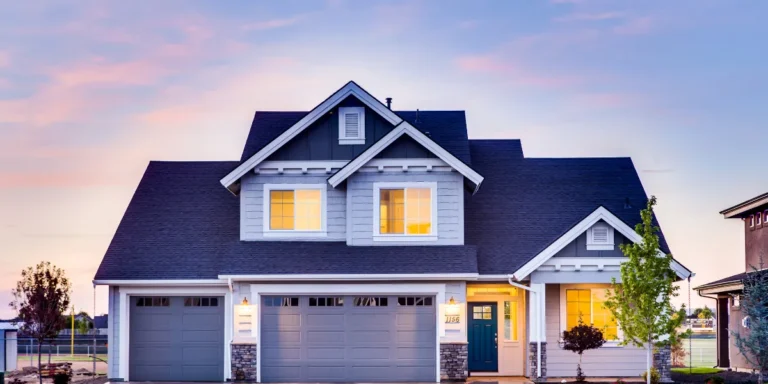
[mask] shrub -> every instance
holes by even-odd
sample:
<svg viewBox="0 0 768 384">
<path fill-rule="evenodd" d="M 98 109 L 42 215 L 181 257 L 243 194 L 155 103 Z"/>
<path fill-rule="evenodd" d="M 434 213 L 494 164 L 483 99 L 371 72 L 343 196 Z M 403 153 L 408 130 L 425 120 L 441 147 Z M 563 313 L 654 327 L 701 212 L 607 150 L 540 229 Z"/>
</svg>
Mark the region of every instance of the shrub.
<svg viewBox="0 0 768 384">
<path fill-rule="evenodd" d="M 54 375 L 53 380 L 53 384 L 69 384 L 71 380 L 71 373 L 65 373 L 61 372 L 63 373 L 58 373 Z"/>
<path fill-rule="evenodd" d="M 576 382 L 584 382 L 586 378 L 581 368 L 582 356 L 585 351 L 601 347 L 606 342 L 603 338 L 603 333 L 598 329 L 591 325 L 584 324 L 580 317 L 578 325 L 574 326 L 570 331 L 563 331 L 562 344 L 563 349 L 579 354 L 579 360 L 577 368 Z"/>
<path fill-rule="evenodd" d="M 656 368 L 651 368 L 651 381 L 650 379 L 651 384 L 659 384 L 660 382 L 660 374 Z M 643 380 L 647 382 L 647 371 L 640 376 L 644 379 Z"/>
<path fill-rule="evenodd" d="M 706 383 L 709 384 L 725 384 L 725 379 L 719 376 L 711 376 L 711 377 L 707 379 Z"/>
</svg>

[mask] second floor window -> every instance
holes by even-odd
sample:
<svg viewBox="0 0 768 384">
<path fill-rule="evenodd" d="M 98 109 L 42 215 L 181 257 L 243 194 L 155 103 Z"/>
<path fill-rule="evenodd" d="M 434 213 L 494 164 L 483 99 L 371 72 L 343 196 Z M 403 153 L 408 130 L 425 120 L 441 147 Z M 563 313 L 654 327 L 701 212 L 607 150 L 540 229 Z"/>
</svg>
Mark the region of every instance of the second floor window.
<svg viewBox="0 0 768 384">
<path fill-rule="evenodd" d="M 430 188 L 413 188 L 385 189 L 381 188 L 379 192 L 379 227 L 381 235 L 428 235 L 432 233 L 432 192 Z"/>
<path fill-rule="evenodd" d="M 298 233 L 302 232 L 317 233 L 324 231 L 324 187 L 302 186 L 291 186 L 275 184 L 265 186 L 265 220 L 264 224 L 265 232 L 283 232 Z"/>
</svg>

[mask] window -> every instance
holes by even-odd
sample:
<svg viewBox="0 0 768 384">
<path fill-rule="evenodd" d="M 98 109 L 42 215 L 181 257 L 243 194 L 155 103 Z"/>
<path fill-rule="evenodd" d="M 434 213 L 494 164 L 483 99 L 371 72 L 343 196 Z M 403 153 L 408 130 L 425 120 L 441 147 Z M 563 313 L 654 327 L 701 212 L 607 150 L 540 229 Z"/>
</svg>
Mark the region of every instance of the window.
<svg viewBox="0 0 768 384">
<path fill-rule="evenodd" d="M 309 307 L 338 307 L 343 306 L 344 302 L 343 297 L 309 297 Z"/>
<path fill-rule="evenodd" d="M 365 144 L 365 107 L 339 107 L 339 145 L 360 145 Z"/>
<path fill-rule="evenodd" d="M 738 295 L 733 295 L 731 299 L 731 306 L 734 308 L 739 308 L 740 306 L 740 296 Z"/>
<path fill-rule="evenodd" d="M 433 301 L 432 297 L 398 297 L 398 306 L 433 306 Z"/>
<path fill-rule="evenodd" d="M 606 341 L 615 341 L 619 339 L 619 328 L 616 320 L 604 305 L 606 294 L 606 289 L 596 288 L 591 289 L 565 289 L 565 330 L 570 330 L 579 323 L 580 318 L 584 324 L 591 324 L 602 331 Z"/>
<path fill-rule="evenodd" d="M 298 307 L 299 301 L 298 297 L 264 297 L 264 305 L 268 307 Z"/>
<path fill-rule="evenodd" d="M 754 215 L 750 215 L 749 218 L 749 226 L 750 228 L 754 228 L 755 224 L 755 217 Z"/>
<path fill-rule="evenodd" d="M 436 216 L 436 203 L 435 199 L 436 183 L 410 183 L 404 184 L 376 183 L 374 187 L 376 206 L 374 222 L 375 229 L 374 238 L 381 241 L 388 237 L 402 240 L 405 236 L 423 240 L 436 240 Z"/>
<path fill-rule="evenodd" d="M 606 223 L 600 221 L 587 230 L 587 250 L 614 250 L 614 232 L 612 227 Z"/>
<path fill-rule="evenodd" d="M 504 341 L 518 341 L 518 328 L 517 324 L 518 304 L 517 302 L 504 301 Z"/>
<path fill-rule="evenodd" d="M 768 210 L 766 210 L 765 212 L 764 210 L 763 217 L 764 215 L 763 221 L 764 223 L 768 222 Z"/>
<path fill-rule="evenodd" d="M 758 226 L 760 226 L 762 222 L 762 215 L 761 213 L 757 213 L 755 216 L 756 224 Z"/>
<path fill-rule="evenodd" d="M 168 307 L 170 304 L 170 297 L 138 297 L 136 305 L 138 307 Z"/>
<path fill-rule="evenodd" d="M 472 319 L 487 320 L 493 320 L 492 306 L 483 306 L 473 306 L 472 315 Z"/>
<path fill-rule="evenodd" d="M 382 306 L 388 306 L 388 301 L 387 297 L 354 297 L 354 306 L 358 307 L 363 306 L 377 307 Z"/>
<path fill-rule="evenodd" d="M 214 307 L 218 306 L 218 298 L 214 297 L 185 297 L 184 302 L 184 307 Z"/>
<path fill-rule="evenodd" d="M 326 186 L 322 184 L 297 185 L 279 184 L 265 184 L 264 189 L 264 230 L 265 236 L 325 236 L 325 224 Z"/>
</svg>

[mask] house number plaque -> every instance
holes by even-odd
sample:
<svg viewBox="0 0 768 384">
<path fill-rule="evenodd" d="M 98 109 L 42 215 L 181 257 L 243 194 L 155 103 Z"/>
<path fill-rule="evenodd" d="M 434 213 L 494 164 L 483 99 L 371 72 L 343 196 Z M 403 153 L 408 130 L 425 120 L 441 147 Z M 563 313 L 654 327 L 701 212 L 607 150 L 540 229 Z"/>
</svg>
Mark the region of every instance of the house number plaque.
<svg viewBox="0 0 768 384">
<path fill-rule="evenodd" d="M 460 316 L 458 315 L 446 315 L 445 318 L 445 323 L 448 324 L 456 324 L 460 323 Z"/>
</svg>

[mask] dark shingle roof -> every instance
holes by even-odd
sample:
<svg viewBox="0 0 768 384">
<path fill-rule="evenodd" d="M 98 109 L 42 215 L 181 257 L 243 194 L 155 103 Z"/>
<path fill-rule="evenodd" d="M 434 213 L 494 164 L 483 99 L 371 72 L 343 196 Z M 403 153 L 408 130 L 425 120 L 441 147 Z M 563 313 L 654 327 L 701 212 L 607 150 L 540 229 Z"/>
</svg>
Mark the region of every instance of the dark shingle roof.
<svg viewBox="0 0 768 384">
<path fill-rule="evenodd" d="M 95 280 L 150 279 L 215 279 L 220 274 L 307 274 L 366 273 L 373 274 L 396 273 L 476 273 L 476 252 L 474 246 L 413 247 L 405 251 L 398 247 L 347 247 L 345 242 L 321 243 L 260 242 L 240 242 L 239 199 L 231 195 L 217 180 L 236 166 L 237 162 L 151 162 L 148 167 L 132 199 L 95 276 Z"/>
<path fill-rule="evenodd" d="M 503 274 L 512 273 L 599 207 L 603 206 L 631 227 L 641 220 L 639 212 L 646 205 L 647 197 L 630 158 L 523 158 L 519 140 L 470 140 L 473 168 L 485 177 L 480 192 L 465 201 L 465 243 L 478 245 L 478 269 L 481 274 Z M 667 246 L 662 235 L 661 242 L 663 250 L 668 251 Z M 624 208 L 628 198 L 631 208 Z"/>
<path fill-rule="evenodd" d="M 717 286 L 722 285 L 726 285 L 732 283 L 738 283 L 743 281 L 749 273 L 745 272 L 731 276 L 718 280 L 708 283 L 702 285 L 693 289 L 695 290 L 699 290 L 703 289 Z"/>
<path fill-rule="evenodd" d="M 464 111 L 404 111 L 395 111 L 399 116 L 429 136 L 439 145 L 465 163 L 471 164 L 470 153 L 467 138 L 467 131 L 465 115 Z M 259 111 L 255 113 L 251 128 L 240 161 L 245 161 L 305 116 L 307 112 L 263 112 Z"/>
</svg>

